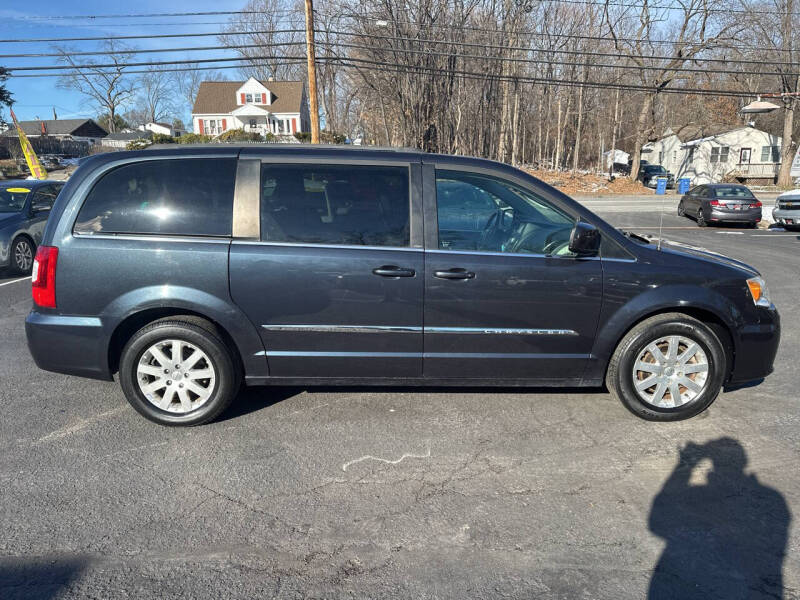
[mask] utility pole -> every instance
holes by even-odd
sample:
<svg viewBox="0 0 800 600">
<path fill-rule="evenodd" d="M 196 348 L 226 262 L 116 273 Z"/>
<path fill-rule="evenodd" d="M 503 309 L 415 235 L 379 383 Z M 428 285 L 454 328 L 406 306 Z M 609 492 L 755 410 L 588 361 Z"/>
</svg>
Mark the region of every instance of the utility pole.
<svg viewBox="0 0 800 600">
<path fill-rule="evenodd" d="M 313 13 L 313 7 L 312 0 L 305 0 L 305 11 L 306 33 L 307 55 L 308 81 L 310 110 L 311 130 L 311 144 L 319 144 L 320 140 L 320 133 L 316 75 L 315 54 Z"/>
</svg>

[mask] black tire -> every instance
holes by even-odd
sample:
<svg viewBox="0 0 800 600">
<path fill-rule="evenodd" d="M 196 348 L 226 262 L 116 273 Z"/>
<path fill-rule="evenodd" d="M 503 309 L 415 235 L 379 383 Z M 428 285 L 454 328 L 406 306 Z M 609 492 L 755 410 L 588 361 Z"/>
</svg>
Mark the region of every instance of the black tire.
<svg viewBox="0 0 800 600">
<path fill-rule="evenodd" d="M 677 210 L 677 214 L 680 218 L 685 216 L 685 209 L 684 204 L 682 199 L 679 203 Z"/>
<path fill-rule="evenodd" d="M 758 223 L 756 222 L 752 222 L 747 224 L 748 228 L 752 229 L 756 229 L 758 227 Z"/>
<path fill-rule="evenodd" d="M 35 247 L 31 241 L 27 237 L 20 236 L 14 240 L 10 248 L 10 266 L 12 274 L 25 275 L 30 274 L 32 269 L 33 259 L 35 255 Z M 24 256 L 25 263 L 21 264 Z"/>
<path fill-rule="evenodd" d="M 127 399 L 134 409 L 149 420 L 166 426 L 194 426 L 207 423 L 215 419 L 231 404 L 241 387 L 241 369 L 237 357 L 214 325 L 203 320 L 188 316 L 184 317 L 177 316 L 153 322 L 136 332 L 125 345 L 121 354 L 119 372 L 120 384 Z M 192 344 L 206 354 L 215 372 L 215 381 L 210 397 L 199 407 L 189 412 L 176 414 L 159 408 L 145 397 L 137 380 L 137 368 L 142 355 L 156 343 L 164 340 L 178 340 Z"/>
<path fill-rule="evenodd" d="M 704 411 L 718 396 L 724 382 L 727 366 L 726 354 L 722 343 L 713 330 L 700 321 L 681 313 L 665 313 L 646 319 L 631 329 L 619 343 L 610 361 L 606 377 L 606 384 L 608 388 L 630 412 L 643 419 L 653 421 L 675 421 L 690 418 Z M 708 370 L 706 382 L 702 390 L 695 398 L 676 408 L 657 407 L 640 398 L 634 387 L 634 363 L 649 344 L 658 339 L 669 335 L 679 335 L 697 343 L 705 354 L 708 361 Z"/>
<path fill-rule="evenodd" d="M 698 212 L 696 220 L 698 226 L 702 228 L 707 227 L 708 224 L 703 215 L 702 209 L 698 211 Z"/>
</svg>

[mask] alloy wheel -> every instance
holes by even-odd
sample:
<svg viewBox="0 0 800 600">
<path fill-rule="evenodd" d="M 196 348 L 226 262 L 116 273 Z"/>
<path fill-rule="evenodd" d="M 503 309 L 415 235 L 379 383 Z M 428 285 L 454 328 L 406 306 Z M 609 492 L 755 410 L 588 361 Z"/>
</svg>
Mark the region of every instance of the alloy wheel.
<svg viewBox="0 0 800 600">
<path fill-rule="evenodd" d="M 696 399 L 705 390 L 709 372 L 709 363 L 706 353 L 696 341 L 683 336 L 671 335 L 659 338 L 648 344 L 639 354 L 633 366 L 632 373 L 634 388 L 638 396 L 646 403 L 659 408 L 678 408 Z"/>
<path fill-rule="evenodd" d="M 22 272 L 27 272 L 32 268 L 33 262 L 33 250 L 29 242 L 24 239 L 19 239 L 15 245 L 14 250 L 14 263 L 17 269 Z"/>
<path fill-rule="evenodd" d="M 157 342 L 148 348 L 141 356 L 137 365 L 136 381 L 143 396 L 153 405 L 164 411 L 177 414 L 186 414 L 199 408 L 209 400 L 214 390 L 217 377 L 215 367 L 206 353 L 198 347 L 186 341 L 177 339 L 169 339 Z"/>
</svg>

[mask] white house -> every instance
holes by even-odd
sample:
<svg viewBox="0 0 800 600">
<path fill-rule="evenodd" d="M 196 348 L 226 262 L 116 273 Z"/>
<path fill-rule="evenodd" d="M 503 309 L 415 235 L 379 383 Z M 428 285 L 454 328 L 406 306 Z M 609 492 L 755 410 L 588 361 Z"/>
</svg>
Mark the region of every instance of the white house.
<svg viewBox="0 0 800 600">
<path fill-rule="evenodd" d="M 612 151 L 610 150 L 603 153 L 604 161 L 605 166 L 607 169 L 611 167 L 612 163 L 617 164 L 622 164 L 627 165 L 629 162 L 630 154 L 619 149 L 614 149 L 612 157 Z"/>
<path fill-rule="evenodd" d="M 216 136 L 230 129 L 243 129 L 248 132 L 269 133 L 276 135 L 310 131 L 310 118 L 304 84 L 299 81 L 277 81 L 271 80 L 264 82 L 251 78 L 245 82 L 219 81 L 204 81 L 200 85 L 192 112 L 193 129 L 195 133 Z"/>
<path fill-rule="evenodd" d="M 138 127 L 138 130 L 144 132 L 148 132 L 176 137 L 181 135 L 181 131 L 166 123 L 158 122 L 150 122 Z"/>
<path fill-rule="evenodd" d="M 776 182 L 780 162 L 781 138 L 749 126 L 720 130 L 684 129 L 677 134 L 668 129 L 660 140 L 646 144 L 642 149 L 642 158 L 653 164 L 660 164 L 677 178 L 690 178 L 693 185 L 726 181 L 737 181 L 742 183 L 767 184 Z"/>
</svg>

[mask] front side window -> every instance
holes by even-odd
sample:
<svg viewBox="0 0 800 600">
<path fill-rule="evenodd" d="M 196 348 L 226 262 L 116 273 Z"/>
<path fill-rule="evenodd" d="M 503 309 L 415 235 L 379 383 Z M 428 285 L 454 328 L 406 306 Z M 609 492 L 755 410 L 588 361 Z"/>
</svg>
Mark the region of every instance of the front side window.
<svg viewBox="0 0 800 600">
<path fill-rule="evenodd" d="M 409 245 L 409 176 L 407 167 L 379 166 L 266 164 L 262 167 L 261 182 L 261 238 L 265 241 L 277 242 L 402 247 Z"/>
<path fill-rule="evenodd" d="M 211 236 L 230 236 L 232 228 L 232 212 L 236 165 L 236 159 L 181 159 L 142 161 L 115 168 L 102 176 L 89 193 L 80 211 L 74 227 L 76 233 L 87 234 L 112 233 Z"/>
<path fill-rule="evenodd" d="M 37 189 L 32 199 L 32 205 L 46 205 L 52 208 L 54 202 L 60 188 L 53 186 L 44 186 L 38 189 Z"/>
<path fill-rule="evenodd" d="M 457 250 L 520 253 L 551 255 L 572 255 L 568 249 L 570 235 L 575 222 L 574 218 L 531 192 L 507 181 L 493 177 L 465 172 L 437 170 L 436 177 L 439 248 Z"/>
</svg>

